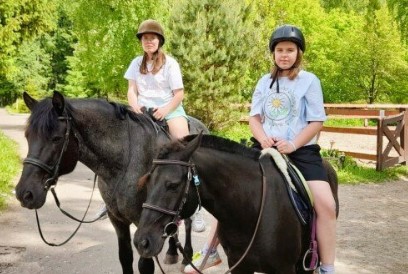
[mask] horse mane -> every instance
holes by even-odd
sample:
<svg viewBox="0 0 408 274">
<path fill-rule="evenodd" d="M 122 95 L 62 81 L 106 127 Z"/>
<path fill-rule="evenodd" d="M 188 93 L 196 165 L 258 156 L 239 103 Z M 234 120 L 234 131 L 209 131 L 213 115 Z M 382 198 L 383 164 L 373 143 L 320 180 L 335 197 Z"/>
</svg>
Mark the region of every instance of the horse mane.
<svg viewBox="0 0 408 274">
<path fill-rule="evenodd" d="M 249 158 L 256 160 L 260 158 L 260 151 L 246 146 L 232 140 L 217 136 L 204 134 L 202 137 L 200 147 L 203 147 L 217 150 L 229 153 L 240 155 L 244 157 Z M 188 143 L 198 135 L 194 134 L 193 135 L 189 135 L 183 138 L 164 145 L 160 149 L 157 158 L 162 159 L 166 157 L 169 153 L 174 152 L 180 151 L 185 148 Z"/>
<path fill-rule="evenodd" d="M 28 121 L 26 129 L 26 136 L 31 133 L 47 138 L 51 137 L 52 132 L 59 126 L 58 115 L 53 106 L 51 98 L 45 98 L 37 103 L 33 109 Z M 149 117 L 145 114 L 139 114 L 134 112 L 126 105 L 115 102 L 108 102 L 107 100 L 99 99 L 74 99 L 77 100 L 88 100 L 102 104 L 106 103 L 109 106 L 113 107 L 115 115 L 118 120 L 124 120 L 128 117 L 134 121 L 139 122 L 143 125 L 149 125 L 154 127 Z M 74 100 L 67 100 L 65 97 L 65 107 L 66 115 L 73 118 L 75 115 L 75 109 L 70 101 Z"/>
</svg>

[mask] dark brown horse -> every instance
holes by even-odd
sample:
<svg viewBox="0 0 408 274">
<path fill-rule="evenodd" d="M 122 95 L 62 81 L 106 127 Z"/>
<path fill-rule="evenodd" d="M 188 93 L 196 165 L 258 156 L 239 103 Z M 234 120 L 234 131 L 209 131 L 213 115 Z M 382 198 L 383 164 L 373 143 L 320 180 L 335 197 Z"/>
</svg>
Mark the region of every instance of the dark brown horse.
<svg viewBox="0 0 408 274">
<path fill-rule="evenodd" d="M 246 250 L 256 230 L 253 243 L 248 253 L 231 273 L 247 274 L 256 272 L 293 274 L 304 273 L 302 266 L 302 258 L 309 246 L 310 228 L 301 223 L 290 201 L 284 179 L 274 163 L 268 156 L 261 156 L 260 151 L 248 148 L 234 142 L 214 136 L 197 135 L 185 137 L 184 142 L 177 142 L 163 147 L 153 163 L 153 170 L 139 181 L 140 187 L 147 183 L 147 197 L 133 242 L 141 256 L 150 257 L 160 253 L 166 235 L 174 232 L 174 222 L 179 218 L 189 218 L 199 203 L 218 219 L 218 236 L 228 258 L 228 264 L 231 268 L 239 260 Z M 326 163 L 331 186 L 337 203 L 337 177 L 332 167 Z M 259 228 L 255 229 L 260 211 L 264 184 L 266 186 L 263 212 L 259 220 Z M 264 182 L 260 165 L 261 160 L 266 178 Z"/>
<path fill-rule="evenodd" d="M 99 176 L 98 184 L 99 189 L 108 209 L 108 215 L 117 235 L 119 250 L 119 257 L 124 273 L 133 274 L 133 255 L 131 242 L 130 227 L 132 223 L 137 225 L 141 212 L 141 206 L 145 199 L 146 193 L 142 191 L 137 193 L 135 182 L 150 169 L 151 164 L 158 142 L 169 142 L 167 135 L 158 128 L 147 115 L 137 114 L 128 110 L 128 106 L 112 103 L 98 99 L 66 99 L 60 93 L 55 92 L 53 97 L 38 102 L 24 92 L 24 99 L 31 112 L 25 134 L 29 145 L 29 149 L 20 180 L 16 188 L 16 195 L 22 206 L 31 209 L 38 209 L 44 205 L 48 191 L 52 185 L 56 184 L 59 176 L 72 172 L 79 160 Z M 154 265 L 152 259 L 139 258 L 139 273 L 154 274 Z M 172 263 L 177 260 L 177 251 L 174 242 L 170 241 L 166 259 Z M 192 132 L 207 131 L 204 125 L 192 117 L 190 121 Z M 187 235 L 186 246 L 188 254 L 192 256 L 191 237 L 191 222 L 186 222 Z"/>
</svg>

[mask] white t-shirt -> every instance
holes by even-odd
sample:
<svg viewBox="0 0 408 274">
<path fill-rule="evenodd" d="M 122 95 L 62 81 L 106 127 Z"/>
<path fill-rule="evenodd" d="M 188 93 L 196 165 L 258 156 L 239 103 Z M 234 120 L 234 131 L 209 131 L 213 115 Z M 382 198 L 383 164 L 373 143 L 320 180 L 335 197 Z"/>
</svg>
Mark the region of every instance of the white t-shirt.
<svg viewBox="0 0 408 274">
<path fill-rule="evenodd" d="M 180 67 L 177 61 L 173 58 L 167 55 L 166 54 L 166 59 L 161 69 L 155 74 L 150 73 L 144 74 L 140 74 L 140 67 L 142 62 L 143 56 L 136 57 L 131 63 L 124 76 L 127 80 L 135 80 L 137 85 L 138 93 L 138 104 L 148 108 L 164 106 L 170 102 L 174 95 L 172 90 L 182 89 L 183 87 L 182 77 Z M 148 70 L 151 70 L 151 65 L 148 64 Z"/>
<path fill-rule="evenodd" d="M 250 116 L 260 115 L 265 133 L 269 136 L 288 140 L 292 140 L 312 121 L 325 121 L 326 117 L 323 100 L 323 96 L 320 81 L 313 73 L 307 72 L 302 70 L 294 80 L 284 77 L 279 77 L 279 93 L 277 93 L 277 82 L 275 82 L 270 90 L 270 85 L 272 81 L 271 74 L 264 75 L 258 82 L 252 97 Z M 315 137 L 306 145 L 314 144 L 317 138 Z"/>
</svg>

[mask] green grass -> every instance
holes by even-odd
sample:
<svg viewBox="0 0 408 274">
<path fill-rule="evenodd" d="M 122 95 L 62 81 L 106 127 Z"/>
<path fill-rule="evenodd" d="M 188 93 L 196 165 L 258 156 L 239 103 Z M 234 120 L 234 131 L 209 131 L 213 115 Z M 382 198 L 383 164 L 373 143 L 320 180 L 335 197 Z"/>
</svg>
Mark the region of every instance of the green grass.
<svg viewBox="0 0 408 274">
<path fill-rule="evenodd" d="M 13 185 L 12 182 L 13 178 L 17 175 L 17 172 L 21 169 L 21 165 L 20 160 L 18 153 L 17 144 L 8 138 L 0 131 L 0 210 L 5 208 L 7 204 L 7 200 L 12 194 Z"/>
</svg>

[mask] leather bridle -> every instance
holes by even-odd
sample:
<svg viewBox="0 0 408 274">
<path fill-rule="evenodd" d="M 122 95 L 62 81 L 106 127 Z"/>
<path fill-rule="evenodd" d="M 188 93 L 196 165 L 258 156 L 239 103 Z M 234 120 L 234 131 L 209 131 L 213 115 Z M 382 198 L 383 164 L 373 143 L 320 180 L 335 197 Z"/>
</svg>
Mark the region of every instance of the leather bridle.
<svg viewBox="0 0 408 274">
<path fill-rule="evenodd" d="M 185 166 L 188 168 L 187 177 L 187 181 L 184 190 L 183 196 L 178 206 L 176 211 L 164 208 L 154 205 L 147 203 L 143 203 L 142 207 L 163 213 L 167 215 L 173 216 L 172 221 L 165 225 L 162 237 L 165 238 L 169 237 L 173 237 L 177 234 L 178 230 L 178 226 L 177 224 L 180 219 L 180 214 L 184 207 L 187 201 L 188 194 L 190 189 L 190 183 L 194 176 L 195 184 L 199 201 L 199 206 L 201 209 L 201 205 L 200 198 L 198 188 L 199 182 L 197 179 L 197 174 L 195 166 L 193 163 L 176 160 L 153 159 L 153 167 L 150 173 L 154 170 L 157 165 L 176 165 Z"/>
<path fill-rule="evenodd" d="M 154 205 L 143 203 L 142 207 L 160 212 L 169 215 L 174 216 L 172 221 L 167 224 L 164 228 L 162 238 L 173 237 L 176 241 L 176 245 L 182 253 L 185 259 L 189 260 L 189 263 L 197 273 L 202 274 L 202 272 L 198 269 L 196 267 L 186 255 L 181 245 L 178 240 L 177 234 L 178 230 L 177 222 L 180 218 L 180 214 L 187 200 L 190 184 L 191 181 L 194 177 L 194 184 L 196 187 L 199 201 L 199 205 L 201 209 L 201 202 L 198 189 L 199 182 L 196 169 L 194 163 L 175 160 L 170 159 L 166 160 L 162 159 L 153 159 L 153 165 L 152 169 L 149 174 L 151 174 L 157 165 L 180 165 L 188 167 L 187 182 L 184 191 L 183 197 L 178 207 L 177 211 L 167 209 Z M 265 171 L 260 161 L 260 165 L 262 172 L 262 193 L 261 200 L 260 209 L 254 232 L 248 245 L 245 251 L 238 261 L 230 268 L 224 274 L 230 273 L 241 263 L 248 253 L 253 243 L 259 228 L 260 223 L 263 213 L 265 203 L 266 195 L 266 190 L 267 186 L 266 182 Z"/>
<path fill-rule="evenodd" d="M 66 122 L 66 130 L 64 136 L 64 142 L 60 153 L 56 163 L 52 166 L 50 166 L 38 159 L 33 157 L 28 157 L 22 162 L 25 164 L 31 164 L 40 168 L 49 174 L 50 176 L 44 183 L 44 189 L 48 191 L 51 187 L 56 185 L 58 178 L 58 174 L 61 162 L 63 155 L 66 150 L 68 146 L 70 133 L 71 131 L 71 119 L 72 118 L 67 115 L 65 116 L 60 116 L 59 115 L 58 120 L 65 120 Z"/>
</svg>

